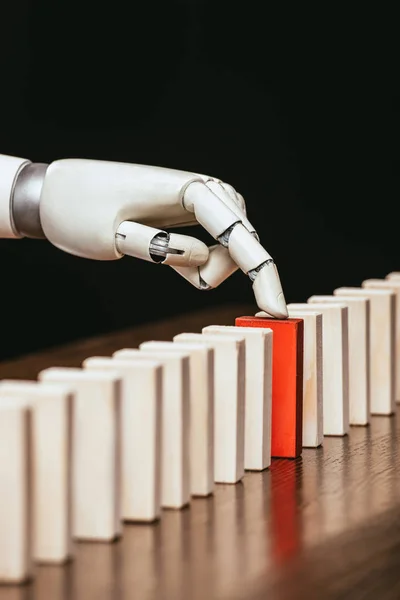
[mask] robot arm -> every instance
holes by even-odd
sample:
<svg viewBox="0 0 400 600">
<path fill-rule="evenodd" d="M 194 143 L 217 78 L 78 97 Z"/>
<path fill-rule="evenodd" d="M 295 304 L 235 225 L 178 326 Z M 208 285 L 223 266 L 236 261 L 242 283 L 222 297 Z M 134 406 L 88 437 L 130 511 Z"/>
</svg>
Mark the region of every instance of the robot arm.
<svg viewBox="0 0 400 600">
<path fill-rule="evenodd" d="M 57 161 L 48 165 L 33 163 L 24 159 L 0 155 L 0 237 L 16 238 L 27 237 L 48 239 L 55 246 L 74 255 L 99 260 L 115 260 L 127 255 L 153 262 L 169 265 L 195 287 L 206 290 L 216 287 L 239 268 L 250 278 L 258 307 L 277 318 L 286 318 L 288 314 L 277 270 L 272 258 L 260 244 L 255 230 L 247 218 L 244 200 L 232 187 L 217 179 L 198 174 L 164 168 L 103 161 L 72 159 Z M 218 243 L 209 248 L 194 237 L 169 233 L 168 228 L 201 224 Z"/>
</svg>

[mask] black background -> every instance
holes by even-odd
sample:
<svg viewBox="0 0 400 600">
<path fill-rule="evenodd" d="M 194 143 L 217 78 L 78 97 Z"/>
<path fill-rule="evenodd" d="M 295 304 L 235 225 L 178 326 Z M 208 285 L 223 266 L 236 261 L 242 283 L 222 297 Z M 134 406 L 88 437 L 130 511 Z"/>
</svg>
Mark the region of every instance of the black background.
<svg viewBox="0 0 400 600">
<path fill-rule="evenodd" d="M 399 63 L 397 19 L 379 7 L 367 14 L 365 4 L 353 10 L 314 3 L 308 7 L 277 3 L 204 0 L 94 3 L 58 0 L 11 0 L 0 8 L 0 152 L 43 162 L 69 157 L 125 161 L 208 173 L 231 183 L 246 199 L 249 218 L 256 226 L 263 243 L 277 262 L 287 302 L 303 301 L 313 293 L 329 293 L 339 285 L 359 285 L 364 278 L 385 276 L 389 271 L 400 270 L 399 230 Z M 199 292 L 170 269 L 127 258 L 110 262 L 97 262 L 66 255 L 45 241 L 1 239 L 1 359 L 94 334 L 98 334 L 206 306 L 235 302 L 253 302 L 251 284 L 240 271 L 212 292 Z M 208 240 L 196 227 L 193 232 Z"/>
</svg>

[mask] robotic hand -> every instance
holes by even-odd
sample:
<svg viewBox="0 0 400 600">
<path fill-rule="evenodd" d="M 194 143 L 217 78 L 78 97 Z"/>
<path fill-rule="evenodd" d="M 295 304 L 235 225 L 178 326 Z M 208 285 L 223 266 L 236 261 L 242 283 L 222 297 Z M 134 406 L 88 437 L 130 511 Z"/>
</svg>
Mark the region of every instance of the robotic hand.
<svg viewBox="0 0 400 600">
<path fill-rule="evenodd" d="M 258 307 L 272 316 L 287 319 L 288 313 L 278 273 L 272 258 L 261 245 L 255 230 L 247 218 L 244 200 L 230 185 L 212 177 L 165 168 L 94 160 L 69 159 L 56 161 L 49 165 L 34 163 L 24 159 L 0 155 L 0 238 L 45 238 L 58 248 L 77 256 L 99 260 L 116 260 L 126 255 L 170 266 L 198 289 L 207 290 L 215 288 L 239 268 L 250 278 Z M 196 238 L 167 232 L 163 229 L 190 225 L 201 224 L 218 243 L 209 248 Z"/>
</svg>

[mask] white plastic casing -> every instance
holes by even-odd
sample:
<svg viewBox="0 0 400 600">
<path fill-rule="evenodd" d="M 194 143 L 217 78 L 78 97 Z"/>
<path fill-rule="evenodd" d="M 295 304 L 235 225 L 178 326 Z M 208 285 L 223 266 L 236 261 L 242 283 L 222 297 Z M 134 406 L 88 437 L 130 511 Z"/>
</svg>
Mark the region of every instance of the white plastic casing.
<svg viewBox="0 0 400 600">
<path fill-rule="evenodd" d="M 240 197 L 231 185 L 220 182 L 218 183 L 214 181 L 207 181 L 207 187 L 222 199 L 221 197 L 220 188 L 225 192 L 223 200 L 232 211 L 232 212 L 236 214 L 248 231 L 255 232 L 255 229 L 246 217 L 246 209 L 243 197 Z"/>
<path fill-rule="evenodd" d="M 232 258 L 246 274 L 271 258 L 269 254 L 261 245 L 248 231 L 242 224 L 237 224 L 231 232 L 229 239 L 229 251 Z"/>
<path fill-rule="evenodd" d="M 241 220 L 229 207 L 206 187 L 200 183 L 194 181 L 186 190 L 184 197 L 184 204 L 188 211 L 193 211 L 198 222 L 216 239 L 234 224 Z"/>
<path fill-rule="evenodd" d="M 164 231 L 134 222 L 124 221 L 120 225 L 117 231 L 117 240 L 116 244 L 118 252 L 147 261 L 154 262 L 150 252 L 150 245 L 154 237 Z M 183 254 L 174 254 L 168 253 L 162 263 L 166 265 L 175 265 L 194 266 L 200 265 L 206 262 L 209 256 L 209 252 L 207 246 L 199 240 L 193 237 L 178 234 L 170 233 L 168 246 L 176 250 L 180 250 Z"/>
<path fill-rule="evenodd" d="M 162 231 L 135 222 L 123 221 L 118 228 L 117 249 L 123 254 L 128 254 L 137 258 L 148 261 L 152 261 L 150 254 L 150 244 L 155 235 L 156 235 Z M 129 248 L 129 240 L 133 240 L 135 245 L 131 248 Z M 125 236 L 125 239 L 118 239 L 120 236 Z"/>
<path fill-rule="evenodd" d="M 213 288 L 218 287 L 224 280 L 238 269 L 237 264 L 232 259 L 230 255 L 226 249 L 218 244 L 208 249 L 213 256 L 213 260 L 210 260 L 200 268 L 200 274 L 202 278 L 207 284 Z"/>
<path fill-rule="evenodd" d="M 199 181 L 197 176 L 186 172 L 156 167 L 113 162 L 81 159 L 66 159 L 53 162 L 48 168 L 43 186 L 40 205 L 40 214 L 43 230 L 48 240 L 60 249 L 75 255 L 91 259 L 104 260 L 114 260 L 122 257 L 116 246 L 115 235 L 122 221 L 135 221 L 142 224 L 158 228 L 195 224 L 195 217 L 184 208 L 181 201 L 187 185 L 193 181 Z"/>
<path fill-rule="evenodd" d="M 22 168 L 31 163 L 29 160 L 21 158 L 3 155 L 0 155 L 0 238 L 20 238 L 21 236 L 14 230 L 11 209 L 11 200 L 12 194 L 17 177 Z"/>
</svg>

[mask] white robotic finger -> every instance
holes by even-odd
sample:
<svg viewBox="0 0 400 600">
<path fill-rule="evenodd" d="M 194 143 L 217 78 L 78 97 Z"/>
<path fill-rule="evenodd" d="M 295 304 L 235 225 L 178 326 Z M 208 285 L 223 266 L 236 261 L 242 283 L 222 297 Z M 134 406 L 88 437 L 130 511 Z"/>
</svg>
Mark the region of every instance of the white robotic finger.
<svg viewBox="0 0 400 600">
<path fill-rule="evenodd" d="M 238 217 L 209 187 L 197 182 L 193 182 L 186 189 L 183 200 L 185 208 L 194 213 L 198 222 L 229 251 L 230 256 L 233 260 L 250 278 L 253 282 L 253 289 L 257 303 L 260 309 L 265 311 L 274 317 L 284 319 L 288 317 L 285 299 L 278 274 L 272 258 L 261 245 L 254 235 L 244 226 Z"/>
<path fill-rule="evenodd" d="M 207 175 L 195 173 L 196 176 L 202 179 L 203 182 L 205 183 L 209 181 L 213 181 L 218 183 L 222 183 L 220 179 Z"/>
<path fill-rule="evenodd" d="M 284 296 L 279 276 L 276 267 L 272 258 L 269 254 L 253 236 L 246 229 L 243 225 L 239 224 L 232 229 L 227 240 L 230 255 L 239 266 L 250 278 L 253 282 L 253 289 L 258 306 L 272 316 L 279 318 L 288 318 L 288 313 Z"/>
<path fill-rule="evenodd" d="M 240 206 L 242 207 L 243 213 L 244 211 L 246 215 L 247 213 L 246 204 L 244 199 L 242 195 L 238 192 L 236 192 L 237 194 L 238 200 L 239 198 Z"/>
<path fill-rule="evenodd" d="M 116 235 L 116 245 L 119 252 L 123 255 L 127 255 L 148 261 L 172 266 L 193 267 L 204 264 L 208 260 L 209 252 L 208 248 L 205 244 L 193 237 L 170 233 L 151 227 L 134 222 L 128 221 L 124 221 L 119 225 Z"/>
<path fill-rule="evenodd" d="M 210 252 L 209 260 L 199 269 L 202 280 L 207 283 L 210 288 L 216 288 L 239 268 L 230 255 L 228 250 L 219 244 L 209 248 L 209 254 Z"/>
<path fill-rule="evenodd" d="M 230 185 L 224 182 L 220 182 L 220 184 L 223 188 L 225 191 L 237 205 L 239 205 L 238 198 L 237 200 L 236 190 Z"/>
<path fill-rule="evenodd" d="M 278 272 L 275 264 L 272 260 L 264 264 L 258 269 L 254 270 L 253 290 L 257 304 L 263 311 L 267 312 L 270 316 L 281 319 L 288 319 L 288 312 Z"/>
<path fill-rule="evenodd" d="M 207 290 L 217 287 L 238 269 L 237 265 L 232 259 L 227 249 L 218 244 L 208 248 L 209 253 L 209 257 L 207 261 L 203 266 L 197 267 L 172 267 L 177 272 L 198 289 Z"/>
<path fill-rule="evenodd" d="M 196 238 L 184 235 L 172 233 L 168 233 L 169 239 L 167 257 L 162 263 L 166 265 L 186 266 L 190 267 L 202 265 L 207 262 L 209 255 L 209 249 L 205 244 Z"/>
<path fill-rule="evenodd" d="M 231 256 L 245 274 L 247 274 L 255 269 L 264 262 L 272 260 L 270 255 L 261 245 L 253 235 L 241 224 L 236 224 L 224 237 L 221 243 L 226 243 Z"/>
<path fill-rule="evenodd" d="M 246 213 L 246 207 L 245 202 L 243 196 L 238 193 L 231 185 L 224 182 L 221 182 L 221 184 L 224 189 L 230 196 L 239 207 L 242 211 L 245 215 Z"/>
<path fill-rule="evenodd" d="M 239 224 L 231 230 L 228 240 L 228 246 L 230 254 L 235 261 L 239 266 L 250 278 L 253 282 L 253 289 L 258 306 L 272 316 L 283 319 L 288 317 L 288 313 L 284 296 L 280 280 L 276 266 L 272 258 L 269 254 L 253 236 L 240 224 Z"/>
<path fill-rule="evenodd" d="M 245 213 L 231 195 L 224 187 L 222 184 L 212 181 L 206 183 L 207 187 L 217 196 L 231 209 L 234 214 L 236 214 L 246 229 L 252 233 L 256 230 L 247 218 Z"/>
<path fill-rule="evenodd" d="M 184 193 L 183 202 L 184 208 L 189 212 L 194 213 L 197 221 L 217 240 L 226 231 L 235 224 L 241 222 L 241 217 L 235 213 L 206 185 L 200 182 L 193 182 L 188 185 Z"/>
</svg>

